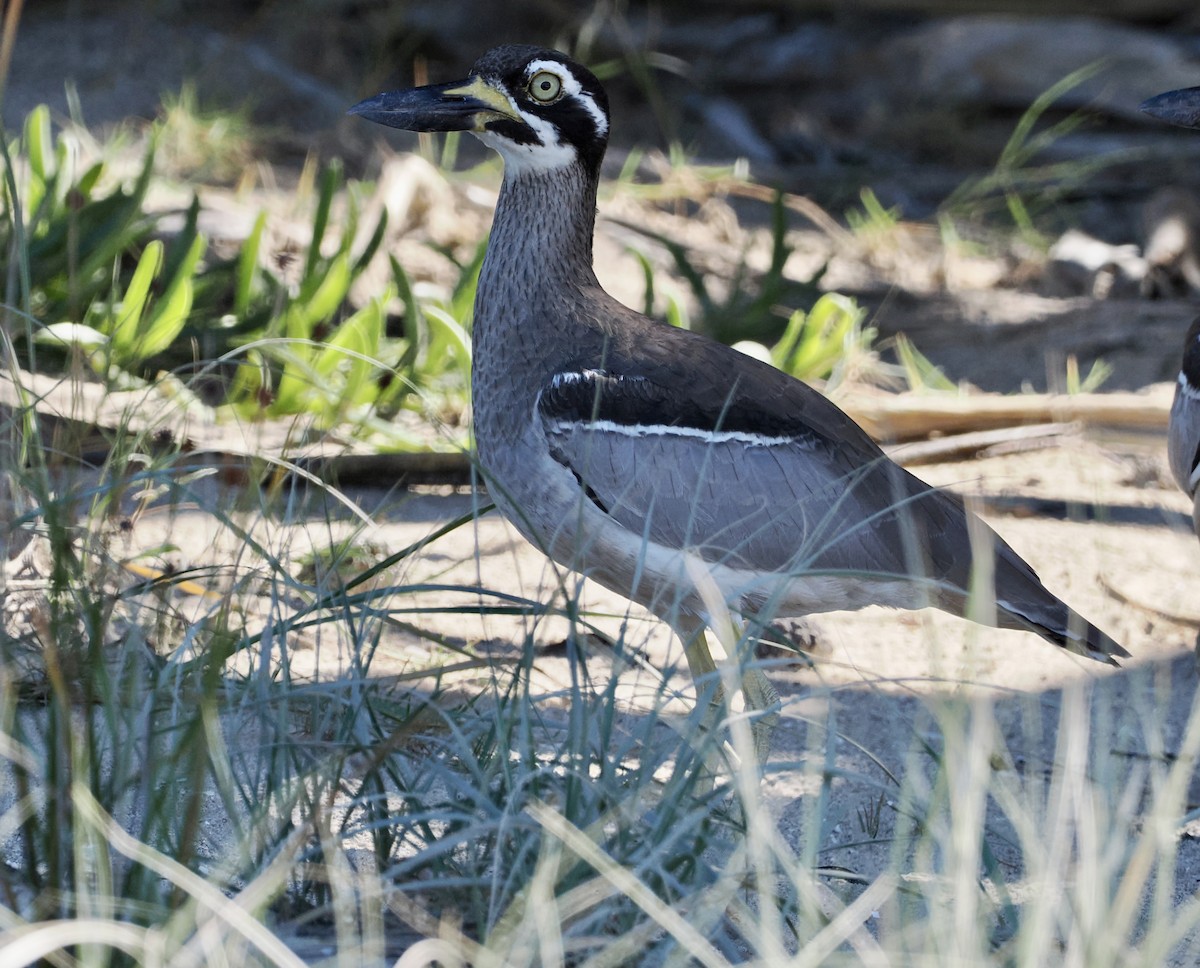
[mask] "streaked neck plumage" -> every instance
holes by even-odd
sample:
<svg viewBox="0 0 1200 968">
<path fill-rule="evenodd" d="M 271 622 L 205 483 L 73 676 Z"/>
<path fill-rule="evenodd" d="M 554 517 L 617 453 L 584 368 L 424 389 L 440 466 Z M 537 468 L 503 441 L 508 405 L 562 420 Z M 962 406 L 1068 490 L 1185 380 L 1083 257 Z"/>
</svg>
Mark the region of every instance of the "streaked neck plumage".
<svg viewBox="0 0 1200 968">
<path fill-rule="evenodd" d="M 539 170 L 526 168 L 515 171 L 508 165 L 497 203 L 489 245 L 480 280 L 480 290 L 496 289 L 532 293 L 540 289 L 558 289 L 564 285 L 593 284 L 592 249 L 598 178 L 581 164 L 576 162 L 555 169 Z"/>
<path fill-rule="evenodd" d="M 476 434 L 484 451 L 488 435 L 510 436 L 528 427 L 529 409 L 540 386 L 569 361 L 587 339 L 576 329 L 591 315 L 586 307 L 600 289 L 592 267 L 592 246 L 598 177 L 577 161 L 557 168 L 534 170 L 507 165 L 477 290 L 473 336 L 473 386 Z"/>
</svg>

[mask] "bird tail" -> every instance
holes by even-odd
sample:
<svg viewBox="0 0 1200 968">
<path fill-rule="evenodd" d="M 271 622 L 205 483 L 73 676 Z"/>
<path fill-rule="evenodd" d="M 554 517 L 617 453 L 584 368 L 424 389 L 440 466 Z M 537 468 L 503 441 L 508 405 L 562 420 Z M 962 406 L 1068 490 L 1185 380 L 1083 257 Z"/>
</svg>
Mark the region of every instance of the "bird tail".
<svg viewBox="0 0 1200 968">
<path fill-rule="evenodd" d="M 1119 666 L 1118 659 L 1129 658 L 1131 654 L 1113 638 L 1073 610 L 1045 587 L 1031 566 L 1001 541 L 997 541 L 994 583 L 998 624 L 1002 627 L 1024 629 L 1036 632 L 1048 641 L 1069 651 L 1114 666 Z"/>
<path fill-rule="evenodd" d="M 1130 657 L 1130 653 L 1115 640 L 1063 602 L 1044 586 L 1030 567 L 1014 554 L 997 558 L 996 601 L 998 624 L 1002 627 L 1025 629 L 1036 632 L 1048 641 L 1069 651 L 1117 667 L 1117 659 Z M 1015 568 L 1013 559 L 1020 565 Z"/>
<path fill-rule="evenodd" d="M 1066 621 L 1051 624 L 1031 617 L 1025 609 L 1024 613 L 1015 610 L 1003 603 L 998 603 L 1002 626 L 1028 629 L 1037 633 L 1050 642 L 1072 652 L 1117 667 L 1121 664 L 1116 660 L 1130 658 L 1130 653 L 1114 639 L 1055 598 L 1056 612 L 1062 613 Z M 1004 618 L 1012 619 L 1010 625 Z"/>
</svg>

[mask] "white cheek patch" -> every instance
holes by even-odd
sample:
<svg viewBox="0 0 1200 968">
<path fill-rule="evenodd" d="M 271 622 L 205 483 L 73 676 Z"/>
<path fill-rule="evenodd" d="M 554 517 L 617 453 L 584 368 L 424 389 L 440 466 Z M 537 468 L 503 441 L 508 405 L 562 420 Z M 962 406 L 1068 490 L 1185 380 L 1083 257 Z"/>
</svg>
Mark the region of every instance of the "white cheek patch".
<svg viewBox="0 0 1200 968">
<path fill-rule="evenodd" d="M 522 112 L 522 118 L 533 127 L 538 136 L 550 144 L 518 144 L 496 133 L 489 131 L 472 132 L 487 146 L 497 151 L 504 158 L 506 174 L 517 176 L 530 172 L 553 170 L 566 167 L 575 162 L 578 155 L 572 146 L 560 143 L 552 130 L 544 131 L 544 122 L 537 124 L 541 119 L 531 118 Z"/>
</svg>

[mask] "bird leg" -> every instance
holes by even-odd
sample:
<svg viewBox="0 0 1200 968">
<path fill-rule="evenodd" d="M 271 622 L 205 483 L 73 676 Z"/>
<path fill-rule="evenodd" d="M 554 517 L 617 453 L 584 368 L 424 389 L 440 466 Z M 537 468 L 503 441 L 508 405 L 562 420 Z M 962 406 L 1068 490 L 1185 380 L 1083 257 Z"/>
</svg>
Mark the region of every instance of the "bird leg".
<svg viewBox="0 0 1200 968">
<path fill-rule="evenodd" d="M 757 762 L 764 765 L 769 755 L 771 734 L 779 719 L 777 707 L 779 700 L 778 693 L 762 671 L 757 668 L 742 669 L 741 658 L 735 654 L 730 656 L 730 660 L 738 663 L 745 710 L 754 716 L 751 726 Z M 698 687 L 705 678 L 718 671 L 707 642 L 705 622 L 693 616 L 681 616 L 676 630 L 683 644 L 690 672 Z M 713 710 L 719 710 L 724 700 L 724 688 L 718 680 L 712 699 Z"/>
<path fill-rule="evenodd" d="M 754 740 L 757 760 L 760 765 L 765 764 L 769 756 L 772 734 L 780 718 L 778 693 L 761 669 L 753 667 L 745 670 L 741 682 L 746 710 L 757 713 L 751 724 L 752 735 Z"/>
</svg>

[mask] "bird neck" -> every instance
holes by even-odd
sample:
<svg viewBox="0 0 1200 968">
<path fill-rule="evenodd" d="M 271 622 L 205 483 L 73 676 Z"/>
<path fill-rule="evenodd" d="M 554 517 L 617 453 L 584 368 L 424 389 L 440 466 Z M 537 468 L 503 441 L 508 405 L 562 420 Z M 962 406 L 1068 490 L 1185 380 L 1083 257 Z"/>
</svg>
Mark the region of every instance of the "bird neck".
<svg viewBox="0 0 1200 968">
<path fill-rule="evenodd" d="M 597 183 L 581 166 L 570 166 L 553 171 L 506 173 L 497 204 L 490 240 L 478 281 L 473 326 L 472 382 L 475 435 L 482 459 L 491 460 L 498 441 L 521 439 L 530 429 L 529 409 L 544 381 L 576 355 L 585 328 L 595 312 L 591 300 L 599 286 L 592 268 L 592 247 Z"/>
<path fill-rule="evenodd" d="M 572 288 L 595 281 L 592 265 L 592 244 L 595 220 L 598 177 L 579 162 L 551 170 L 516 170 L 508 164 L 498 200 L 488 249 L 479 284 L 504 286 L 513 298 L 528 299 L 543 291 L 562 292 L 564 286 Z"/>
</svg>

